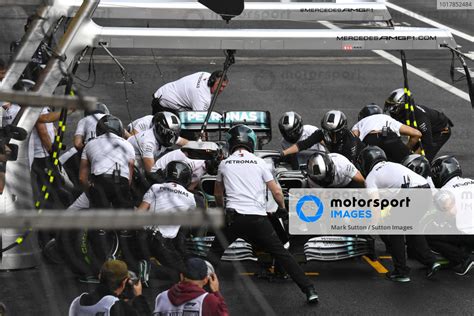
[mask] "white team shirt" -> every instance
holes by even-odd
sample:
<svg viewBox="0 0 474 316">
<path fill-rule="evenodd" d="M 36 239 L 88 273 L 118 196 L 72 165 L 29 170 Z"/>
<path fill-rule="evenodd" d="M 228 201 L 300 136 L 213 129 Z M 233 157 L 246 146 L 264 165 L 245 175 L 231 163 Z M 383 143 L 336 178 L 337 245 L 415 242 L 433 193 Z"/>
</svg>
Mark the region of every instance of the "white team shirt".
<svg viewBox="0 0 474 316">
<path fill-rule="evenodd" d="M 87 209 L 90 207 L 90 201 L 86 194 L 87 193 L 83 193 L 66 209 L 69 210 L 74 211 L 78 210 Z"/>
<path fill-rule="evenodd" d="M 74 299 L 70 306 L 69 311 L 69 316 L 83 316 L 110 315 L 110 311 L 112 306 L 120 299 L 114 296 L 110 295 L 104 296 L 101 300 L 94 305 L 88 306 L 84 306 L 80 305 L 80 301 L 81 297 L 88 293 L 84 293 Z"/>
<path fill-rule="evenodd" d="M 341 188 L 347 186 L 352 180 L 355 175 L 357 174 L 358 170 L 346 157 L 340 154 L 336 153 L 328 153 L 329 156 L 334 163 L 335 173 L 333 182 L 328 187 Z M 314 187 L 315 185 L 313 181 L 308 177 L 308 181 L 310 186 Z"/>
<path fill-rule="evenodd" d="M 239 213 L 249 215 L 259 215 L 266 216 L 267 192 L 267 188 L 266 183 L 274 179 L 269 167 L 264 160 L 243 149 L 236 151 L 226 159 L 221 162 L 219 166 L 216 181 L 223 182 L 225 188 L 226 204 L 226 208 L 233 208 Z"/>
<path fill-rule="evenodd" d="M 474 211 L 473 207 L 474 185 L 474 180 L 467 178 L 462 178 L 457 176 L 449 180 L 441 189 L 443 190 L 447 190 L 453 194 L 455 199 L 456 207 L 456 225 L 459 230 L 467 234 L 474 234 Z"/>
<path fill-rule="evenodd" d="M 77 149 L 73 146 L 68 150 L 62 154 L 61 154 L 59 158 L 59 162 L 63 165 L 73 156 L 78 153 Z"/>
<path fill-rule="evenodd" d="M 153 129 L 149 129 L 138 134 L 132 136 L 128 138 L 128 142 L 133 146 L 135 152 L 136 160 L 140 161 L 144 158 L 151 158 L 157 160 L 161 153 L 165 151 L 166 147 L 162 146 L 155 137 Z"/>
<path fill-rule="evenodd" d="M 112 175 L 117 166 L 120 171 L 120 176 L 130 179 L 129 164 L 130 161 L 134 161 L 135 153 L 133 146 L 124 139 L 112 133 L 106 133 L 88 142 L 84 148 L 81 158 L 83 160 L 88 160 L 90 163 L 91 173 L 96 176 L 104 174 Z"/>
<path fill-rule="evenodd" d="M 92 114 L 85 117 L 80 120 L 77 125 L 76 130 L 74 136 L 79 135 L 83 137 L 83 140 L 84 144 L 85 144 L 92 139 L 96 138 L 96 132 L 97 122 L 106 114 L 100 113 L 95 113 L 97 114 Z"/>
<path fill-rule="evenodd" d="M 169 183 L 155 184 L 144 194 L 143 201 L 150 204 L 149 212 L 160 213 L 166 213 L 187 212 L 196 208 L 196 203 L 193 194 L 185 189 L 184 187 L 176 183 L 168 182 Z M 180 226 L 167 226 L 161 225 L 157 227 L 164 238 L 175 238 L 178 233 Z"/>
<path fill-rule="evenodd" d="M 158 294 L 155 300 L 155 306 L 154 310 L 153 315 L 182 316 L 186 315 L 193 316 L 202 316 L 202 309 L 204 302 L 204 300 L 209 293 L 206 292 L 182 304 L 177 306 L 172 304 L 169 298 L 168 294 L 169 290 L 167 290 Z"/>
<path fill-rule="evenodd" d="M 364 140 L 364 139 L 369 133 L 382 131 L 383 127 L 387 126 L 400 137 L 400 129 L 403 124 L 396 120 L 385 114 L 377 114 L 366 117 L 358 122 L 353 126 L 352 131 L 359 130 L 359 136 L 360 140 Z"/>
<path fill-rule="evenodd" d="M 42 145 L 41 140 L 38 133 L 36 128 L 34 126 L 30 137 L 29 149 L 33 151 L 33 158 L 42 158 L 47 157 L 50 155 L 49 154 L 44 146 Z M 52 123 L 44 123 L 46 127 L 48 135 L 51 140 L 52 144 L 54 141 L 55 131 L 54 124 Z M 42 111 L 40 115 L 46 114 L 50 113 L 50 112 L 49 108 L 45 107 Z"/>
<path fill-rule="evenodd" d="M 164 171 L 169 162 L 176 161 L 183 161 L 187 163 L 191 166 L 192 170 L 192 182 L 198 181 L 206 172 L 205 164 L 205 160 L 196 160 L 190 159 L 183 153 L 181 149 L 176 149 L 162 156 L 156 161 L 154 166 L 152 167 L 151 172 L 155 172 L 160 169 Z"/>
<path fill-rule="evenodd" d="M 137 119 L 130 123 L 127 127 L 127 129 L 131 132 L 136 129 L 137 133 L 139 133 L 151 128 L 152 128 L 152 125 L 153 115 L 147 115 L 145 116 Z"/>
<path fill-rule="evenodd" d="M 368 174 L 365 180 L 367 189 L 399 188 L 400 188 L 408 183 L 408 188 L 412 188 L 428 184 L 428 180 L 402 165 L 397 163 L 383 161 L 376 164 Z"/>
<path fill-rule="evenodd" d="M 306 139 L 312 134 L 319 129 L 315 126 L 311 125 L 303 125 L 303 130 L 298 142 Z M 327 149 L 322 144 L 318 143 L 309 148 L 309 149 L 313 149 L 325 152 L 327 152 Z M 294 144 L 289 142 L 284 139 L 282 139 L 281 144 L 282 149 L 285 150 L 293 145 Z"/>
<path fill-rule="evenodd" d="M 12 104 L 7 108 L 6 106 L 2 106 L 3 110 L 2 117 L 2 127 L 12 124 L 13 121 L 20 110 L 22 108 L 18 105 L 16 104 Z M 1 104 L 1 100 L 0 102 Z"/>
<path fill-rule="evenodd" d="M 207 72 L 198 72 L 166 84 L 161 87 L 155 92 L 154 97 L 159 99 L 161 96 L 160 102 L 162 106 L 179 111 L 205 111 L 209 108 L 212 96 L 210 89 L 207 84 L 209 78 L 211 74 Z"/>
</svg>

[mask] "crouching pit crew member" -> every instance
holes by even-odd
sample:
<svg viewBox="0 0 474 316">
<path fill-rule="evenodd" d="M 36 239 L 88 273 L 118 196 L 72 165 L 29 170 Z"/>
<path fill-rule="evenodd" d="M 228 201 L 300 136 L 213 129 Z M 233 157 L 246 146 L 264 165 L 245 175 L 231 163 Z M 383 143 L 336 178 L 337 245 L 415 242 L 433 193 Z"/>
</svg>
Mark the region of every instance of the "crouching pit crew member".
<svg viewBox="0 0 474 316">
<path fill-rule="evenodd" d="M 441 156 L 433 161 L 432 167 L 433 181 L 440 192 L 448 196 L 453 200 L 444 202 L 442 210 L 449 213 L 454 219 L 455 225 L 461 234 L 459 235 L 432 235 L 428 236 L 428 242 L 433 249 L 439 252 L 448 259 L 456 274 L 463 276 L 467 274 L 474 266 L 474 261 L 471 254 L 474 249 L 474 213 L 472 203 L 472 199 L 466 199 L 466 194 L 471 194 L 474 189 L 474 179 L 463 178 L 461 167 L 457 159 L 451 156 Z"/>
<path fill-rule="evenodd" d="M 406 167 L 418 174 L 424 177 L 428 182 L 431 188 L 435 188 L 435 186 L 432 179 L 431 167 L 429 162 L 425 156 L 418 154 L 412 154 L 408 156 L 400 163 Z"/>
<path fill-rule="evenodd" d="M 400 164 L 387 161 L 387 157 L 382 149 L 376 146 L 368 146 L 361 151 L 359 159 L 359 164 L 361 168 L 362 174 L 366 176 L 366 185 L 367 189 L 404 188 L 430 188 L 427 180 L 421 176 L 404 166 Z M 390 248 L 393 260 L 394 270 L 386 274 L 390 280 L 398 282 L 410 282 L 409 273 L 410 269 L 407 265 L 407 261 L 405 249 L 405 235 L 389 235 Z M 436 258 L 429 248 L 425 236 L 419 235 L 406 235 L 406 242 L 413 250 L 416 256 L 416 259 L 428 267 L 426 277 L 430 278 L 440 269 L 441 265 L 436 262 Z"/>
<path fill-rule="evenodd" d="M 151 106 L 153 115 L 159 112 L 166 111 L 176 114 L 183 111 L 207 111 L 210 105 L 212 99 L 212 95 L 216 93 L 220 94 L 225 88 L 229 81 L 226 75 L 223 79 L 223 72 L 218 70 L 211 73 L 205 72 L 198 72 L 181 78 L 175 81 L 166 84 L 160 87 L 153 95 L 153 100 Z M 221 89 L 217 91 L 219 80 L 222 80 Z"/>
<path fill-rule="evenodd" d="M 190 187 L 185 187 L 189 190 L 192 191 L 199 185 L 199 181 L 204 174 L 206 174 L 206 160 L 189 159 L 185 153 L 181 149 L 177 149 L 167 153 L 159 158 L 156 162 L 151 171 L 152 175 L 156 175 L 158 179 L 161 178 L 168 164 L 173 161 L 182 161 L 186 163 L 191 167 L 192 171 L 192 179 Z M 162 181 L 155 181 L 157 182 L 163 182 Z"/>
<path fill-rule="evenodd" d="M 331 110 L 324 115 L 321 121 L 321 130 L 317 130 L 306 139 L 298 142 L 287 149 L 281 152 L 281 156 L 285 156 L 296 153 L 300 151 L 305 150 L 324 140 L 324 143 L 329 152 L 339 153 L 349 159 L 353 164 L 357 164 L 357 158 L 360 152 L 366 145 L 357 137 L 352 134 L 347 127 L 347 120 L 346 116 L 343 112 L 336 110 Z"/>
<path fill-rule="evenodd" d="M 192 169 L 186 162 L 178 161 L 173 161 L 168 163 L 164 171 L 165 177 L 165 183 L 159 184 L 155 184 L 146 192 L 140 205 L 137 211 L 150 211 L 156 213 L 164 213 L 187 212 L 194 210 L 197 206 L 193 194 L 187 190 L 192 181 Z M 185 232 L 178 226 L 156 226 L 146 227 L 146 244 L 150 246 L 150 253 L 145 255 L 146 258 L 155 257 L 161 264 L 160 268 L 164 267 L 160 272 L 164 273 L 176 283 L 179 279 L 179 272 L 184 271 L 184 263 L 187 257 L 187 253 L 185 243 Z M 141 262 L 141 265 L 150 264 L 147 262 Z M 141 275 L 146 283 L 146 276 Z"/>
<path fill-rule="evenodd" d="M 176 115 L 170 112 L 160 112 L 155 114 L 152 121 L 153 127 L 131 137 L 127 139 L 132 145 L 135 151 L 136 158 L 144 172 L 150 172 L 159 156 L 169 147 L 173 146 L 175 143 L 179 145 L 185 144 L 184 139 L 179 137 L 180 129 L 180 120 Z"/>
<path fill-rule="evenodd" d="M 422 133 L 416 129 L 401 123 L 387 115 L 383 114 L 382 108 L 375 104 L 371 104 L 366 106 L 359 112 L 358 121 L 352 128 L 352 133 L 357 136 L 366 144 L 380 147 L 385 153 L 389 161 L 400 163 L 404 158 L 410 154 L 410 150 L 418 143 Z M 400 135 L 409 136 L 409 140 L 406 146 L 403 142 Z"/>
<path fill-rule="evenodd" d="M 357 168 L 345 157 L 336 153 L 316 152 L 308 159 L 307 166 L 307 174 L 309 186 L 314 187 L 318 186 L 322 187 L 343 188 L 347 187 L 354 188 L 361 188 L 365 187 L 365 179 Z"/>
<path fill-rule="evenodd" d="M 148 115 L 141 117 L 131 122 L 127 127 L 127 132 L 132 136 L 139 133 L 154 127 L 153 126 L 153 115 Z"/>
<path fill-rule="evenodd" d="M 284 197 L 281 189 L 275 181 L 264 160 L 257 157 L 253 154 L 256 144 L 256 136 L 253 130 L 244 125 L 238 125 L 233 127 L 227 132 L 226 137 L 229 147 L 230 156 L 220 163 L 214 189 L 216 202 L 218 206 L 225 206 L 226 226 L 223 230 L 225 240 L 215 239 L 208 254 L 209 261 L 216 266 L 229 244 L 239 238 L 258 245 L 274 257 L 306 295 L 307 303 L 315 303 L 319 300 L 314 286 L 291 254 L 283 246 L 266 214 L 266 190 L 270 190 L 280 209 L 285 209 Z M 224 205 L 224 192 L 226 201 Z"/>
<path fill-rule="evenodd" d="M 300 115 L 294 111 L 290 111 L 285 113 L 279 120 L 279 129 L 281 134 L 283 138 L 281 142 L 281 146 L 283 150 L 287 149 L 296 143 L 303 140 L 307 139 L 310 135 L 320 129 L 315 126 L 311 125 L 303 125 L 303 121 Z M 327 151 L 322 142 L 314 145 L 309 149 L 315 149 L 321 151 Z"/>
<path fill-rule="evenodd" d="M 433 109 L 423 105 L 416 104 L 413 109 L 417 124 L 416 128 L 422 133 L 421 143 L 426 154 L 427 159 L 431 162 L 444 144 L 447 142 L 451 135 L 451 128 L 454 126 L 450 119 L 442 112 Z M 408 116 L 410 117 L 409 109 L 405 109 L 405 100 L 404 89 L 400 88 L 392 91 L 385 102 L 384 111 L 389 113 L 391 117 L 401 122 L 405 122 Z"/>
</svg>

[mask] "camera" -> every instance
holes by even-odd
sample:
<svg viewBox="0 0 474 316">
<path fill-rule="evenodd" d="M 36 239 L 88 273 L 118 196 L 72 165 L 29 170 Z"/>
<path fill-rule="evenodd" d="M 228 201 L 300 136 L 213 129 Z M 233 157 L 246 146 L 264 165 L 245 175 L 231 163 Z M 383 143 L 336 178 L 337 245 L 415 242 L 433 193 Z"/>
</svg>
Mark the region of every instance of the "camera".
<svg viewBox="0 0 474 316">
<path fill-rule="evenodd" d="M 207 266 L 207 272 L 208 276 L 209 276 L 214 273 L 215 273 L 215 270 L 213 266 L 209 261 L 205 260 L 205 262 Z"/>
<path fill-rule="evenodd" d="M 19 141 L 26 139 L 27 135 L 27 131 L 22 128 L 11 125 L 8 125 L 0 129 L 0 161 L 3 162 L 10 161 L 14 161 L 17 159 L 18 151 L 18 145 L 13 144 L 9 144 L 10 139 L 21 140 Z"/>
<path fill-rule="evenodd" d="M 125 286 L 125 288 L 121 295 L 121 298 L 126 300 L 130 300 L 134 298 L 135 297 L 134 290 L 134 286 L 136 286 L 140 280 L 139 279 L 135 272 L 129 270 L 128 272 L 129 274 L 129 278 Z"/>
</svg>

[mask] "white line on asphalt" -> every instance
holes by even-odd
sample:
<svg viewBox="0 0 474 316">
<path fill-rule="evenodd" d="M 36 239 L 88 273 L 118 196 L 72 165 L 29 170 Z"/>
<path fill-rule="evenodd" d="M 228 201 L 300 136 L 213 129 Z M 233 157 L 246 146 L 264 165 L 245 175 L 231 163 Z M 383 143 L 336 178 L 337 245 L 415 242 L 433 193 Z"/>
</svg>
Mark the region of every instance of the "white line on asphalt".
<svg viewBox="0 0 474 316">
<path fill-rule="evenodd" d="M 464 68 L 462 67 L 457 67 L 454 69 L 464 75 L 466 74 Z M 470 71 L 471 78 L 474 78 L 474 68 L 469 68 L 469 73 Z"/>
<path fill-rule="evenodd" d="M 407 69 L 411 72 L 435 85 L 469 102 L 470 102 L 469 94 L 439 79 L 416 67 L 412 65 L 407 63 Z M 399 66 L 403 65 L 402 64 L 400 59 L 382 50 L 373 50 L 374 53 L 394 63 Z M 330 22 L 326 21 L 321 21 L 320 23 L 325 26 L 331 29 L 341 29 Z"/>
<path fill-rule="evenodd" d="M 416 13 L 389 2 L 387 0 L 385 3 L 387 7 L 388 7 L 395 10 L 405 14 L 411 17 L 438 28 L 441 28 L 448 29 L 451 33 L 464 39 L 471 42 L 474 42 L 474 36 L 472 36 L 463 32 L 457 30 L 435 21 L 420 15 Z"/>
<path fill-rule="evenodd" d="M 416 67 L 412 65 L 407 63 L 407 69 L 411 72 L 422 78 L 459 97 L 469 102 L 470 102 L 469 94 L 439 79 Z M 373 52 L 386 59 L 396 64 L 401 67 L 402 64 L 400 59 L 382 50 L 374 50 Z"/>
</svg>

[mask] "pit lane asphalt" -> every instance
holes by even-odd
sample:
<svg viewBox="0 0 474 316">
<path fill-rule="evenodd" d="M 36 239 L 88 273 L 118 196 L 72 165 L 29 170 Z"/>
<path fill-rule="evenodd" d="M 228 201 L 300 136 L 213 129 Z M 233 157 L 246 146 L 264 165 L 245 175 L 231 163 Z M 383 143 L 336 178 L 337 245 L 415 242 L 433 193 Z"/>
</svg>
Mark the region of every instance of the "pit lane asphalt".
<svg viewBox="0 0 474 316">
<path fill-rule="evenodd" d="M 320 303 L 316 306 L 306 306 L 304 296 L 291 280 L 271 282 L 251 276 L 242 276 L 236 273 L 231 263 L 223 263 L 218 272 L 221 291 L 227 302 L 231 315 L 381 315 L 432 315 L 436 314 L 471 315 L 474 310 L 474 303 L 472 299 L 473 287 L 473 274 L 463 277 L 456 276 L 452 271 L 441 271 L 431 280 L 425 279 L 422 267 L 417 263 L 410 260 L 412 282 L 404 284 L 395 283 L 387 280 L 361 258 L 357 258 L 332 263 L 322 262 L 312 262 L 303 265 L 304 271 L 317 272 L 317 276 L 310 276 L 316 287 L 320 296 Z M 65 315 L 73 298 L 86 291 L 92 290 L 94 286 L 78 283 L 67 268 L 61 265 L 45 264 L 38 268 L 20 271 L 0 271 L 0 299 L 7 307 L 10 315 Z M 165 281 L 153 280 L 151 288 L 144 289 L 144 294 L 148 300 L 149 304 L 153 304 L 156 294 L 168 288 Z M 251 281 L 273 310 L 264 310 L 255 296 L 244 284 L 244 278 Z M 245 272 L 259 272 L 258 264 L 244 263 Z M 383 259 L 382 263 L 385 267 L 390 268 L 390 260 Z"/>
<path fill-rule="evenodd" d="M 389 92 L 403 84 L 401 68 L 369 52 L 321 52 L 303 54 L 314 58 L 274 58 L 266 56 L 279 56 L 278 51 L 267 54 L 259 52 L 238 52 L 236 63 L 229 72 L 231 84 L 219 98 L 216 110 L 270 110 L 273 118 L 273 140 L 266 148 L 278 148 L 279 135 L 276 122 L 282 113 L 291 109 L 299 112 L 307 124 L 320 125 L 320 119 L 325 111 L 336 108 L 346 111 L 350 124 L 354 123 L 360 107 L 371 102 L 382 104 Z M 320 273 L 312 277 L 320 294 L 321 302 L 317 307 L 306 306 L 303 296 L 291 281 L 276 284 L 246 276 L 237 275 L 230 263 L 224 263 L 219 272 L 222 291 L 232 315 L 253 314 L 266 314 L 242 282 L 242 278 L 250 278 L 278 315 L 353 314 L 472 314 L 474 310 L 473 293 L 473 274 L 460 278 L 450 271 L 442 271 L 432 280 L 425 280 L 419 264 L 412 262 L 412 282 L 408 284 L 396 284 L 386 280 L 361 258 L 333 263 L 314 262 L 304 265 L 305 270 Z M 34 269 L 0 273 L 0 301 L 6 304 L 10 315 L 65 315 L 72 299 L 89 288 L 85 285 L 77 283 L 65 266 L 46 264 Z M 417 102 L 441 109 L 454 121 L 453 136 L 442 149 L 441 154 L 452 154 L 460 159 L 465 176 L 474 177 L 474 168 L 472 157 L 472 111 L 469 103 L 410 73 L 410 86 Z M 148 114 L 151 94 L 163 83 L 151 56 L 150 50 L 139 51 L 121 50 L 114 53 L 120 56 L 140 56 L 120 59 L 137 84 L 127 85 L 130 101 L 131 118 Z M 193 53 L 192 58 L 175 58 L 174 56 L 189 56 L 189 52 L 154 51 L 166 83 L 194 71 L 219 69 L 224 59 L 220 52 L 208 51 Z M 97 82 L 93 89 L 82 89 L 85 94 L 99 96 L 117 116 L 127 123 L 130 118 L 125 105 L 120 74 L 116 66 L 100 58 L 97 63 Z M 448 82 L 449 52 L 407 52 L 409 62 Z M 421 14 L 428 12 L 434 20 L 439 15 L 439 21 L 466 32 L 472 32 L 472 10 L 464 18 L 450 19 L 448 13 L 434 11 L 432 6 L 412 3 L 408 1 L 395 1 L 395 3 Z M 22 21 L 11 17 L 25 17 L 21 10 L 10 11 L 1 9 L 2 23 L 8 25 L 0 31 L 2 57 L 6 56 L 9 42 L 21 35 Z M 165 283 L 158 281 L 152 284 L 153 288 L 144 291 L 151 304 L 156 293 L 165 288 Z M 406 16 L 399 15 L 402 21 L 418 27 L 424 24 Z M 73 131 L 80 114 L 71 115 L 68 136 Z M 257 264 L 245 263 L 245 271 L 258 272 Z M 457 38 L 466 50 L 474 50 L 472 44 Z M 380 262 L 387 268 L 391 267 L 391 261 L 384 259 Z M 465 91 L 465 81 L 453 85 Z M 86 76 L 84 64 L 80 70 L 80 77 Z M 122 24 L 128 21 L 116 21 Z"/>
</svg>

